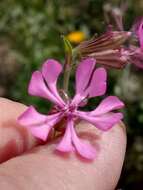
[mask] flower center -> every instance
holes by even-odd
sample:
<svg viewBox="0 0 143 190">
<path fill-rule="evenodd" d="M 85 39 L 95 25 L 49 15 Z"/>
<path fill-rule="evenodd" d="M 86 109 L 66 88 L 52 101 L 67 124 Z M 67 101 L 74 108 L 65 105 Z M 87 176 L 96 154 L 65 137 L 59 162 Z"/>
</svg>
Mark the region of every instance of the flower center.
<svg viewBox="0 0 143 190">
<path fill-rule="evenodd" d="M 62 111 L 65 115 L 66 116 L 71 116 L 73 113 L 77 108 L 75 105 L 71 105 L 70 103 L 68 104 L 64 107 Z"/>
</svg>

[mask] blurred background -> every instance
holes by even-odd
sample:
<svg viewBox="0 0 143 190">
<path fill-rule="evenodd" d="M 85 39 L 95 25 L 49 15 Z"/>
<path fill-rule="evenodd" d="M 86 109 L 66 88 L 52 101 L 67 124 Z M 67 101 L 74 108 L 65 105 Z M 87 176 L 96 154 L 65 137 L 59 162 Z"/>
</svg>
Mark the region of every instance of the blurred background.
<svg viewBox="0 0 143 190">
<path fill-rule="evenodd" d="M 88 39 L 95 34 L 101 34 L 106 30 L 106 26 L 103 9 L 108 2 L 113 5 L 113 7 L 119 6 L 120 2 L 119 0 L 104 1 L 104 0 L 40 0 L 1 0 L 0 3 L 0 96 L 5 97 L 27 104 L 32 104 L 38 107 L 42 112 L 46 112 L 50 105 L 39 98 L 29 96 L 27 92 L 28 81 L 29 81 L 32 71 L 40 67 L 44 60 L 48 58 L 54 58 L 59 60 L 64 64 L 64 52 L 63 43 L 61 38 L 61 34 L 67 35 L 79 30 L 82 34 L 81 40 Z M 122 71 L 111 69 L 109 73 L 109 83 L 108 94 L 116 94 L 125 102 L 126 106 L 124 110 L 125 118 L 125 122 L 127 126 L 128 138 L 128 145 L 124 167 L 118 187 L 124 190 L 143 190 L 143 70 L 138 69 L 130 65 Z M 127 0 L 128 9 L 124 18 L 125 27 L 128 31 L 136 17 L 143 15 L 143 0 Z M 75 40 L 72 45 L 78 45 L 79 40 Z M 92 104 L 94 107 L 94 101 L 93 99 Z M 92 107 L 90 103 L 90 109 Z"/>
</svg>

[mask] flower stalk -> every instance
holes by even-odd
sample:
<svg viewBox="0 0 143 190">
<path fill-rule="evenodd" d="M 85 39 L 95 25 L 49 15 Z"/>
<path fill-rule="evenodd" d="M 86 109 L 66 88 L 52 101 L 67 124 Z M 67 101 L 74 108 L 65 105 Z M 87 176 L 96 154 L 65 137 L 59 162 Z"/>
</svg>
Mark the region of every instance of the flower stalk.
<svg viewBox="0 0 143 190">
<path fill-rule="evenodd" d="M 64 72 L 63 85 L 63 89 L 66 94 L 68 94 L 68 91 L 70 76 L 72 68 L 72 47 L 69 41 L 66 37 L 62 36 L 63 38 L 65 50 L 65 57 Z"/>
</svg>

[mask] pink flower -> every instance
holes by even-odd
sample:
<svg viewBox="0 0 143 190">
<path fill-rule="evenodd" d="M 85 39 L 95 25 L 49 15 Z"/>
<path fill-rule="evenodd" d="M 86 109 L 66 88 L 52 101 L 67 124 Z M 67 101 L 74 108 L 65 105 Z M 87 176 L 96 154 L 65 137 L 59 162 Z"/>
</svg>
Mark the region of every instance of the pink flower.
<svg viewBox="0 0 143 190">
<path fill-rule="evenodd" d="M 76 73 L 76 92 L 73 98 L 66 101 L 61 98 L 58 92 L 57 87 L 57 80 L 62 71 L 62 65 L 55 60 L 50 59 L 45 62 L 42 67 L 41 71 L 35 71 L 32 76 L 29 86 L 28 90 L 30 95 L 37 96 L 50 100 L 56 107 L 56 112 L 52 114 L 48 115 L 44 115 L 37 112 L 33 106 L 30 106 L 18 119 L 19 123 L 24 126 L 28 128 L 34 136 L 43 140 L 46 141 L 49 133 L 52 128 L 53 130 L 55 125 L 64 118 L 65 122 L 64 128 L 65 132 L 63 137 L 59 144 L 57 145 L 56 149 L 63 152 L 69 152 L 74 150 L 83 157 L 87 159 L 94 159 L 96 155 L 96 151 L 95 150 L 90 143 L 88 143 L 79 138 L 76 133 L 74 124 L 77 119 L 81 119 L 87 121 L 92 124 L 99 129 L 103 131 L 107 131 L 108 130 L 120 121 L 123 117 L 122 113 L 115 113 L 111 111 L 124 107 L 124 105 L 117 97 L 113 96 L 109 96 L 100 103 L 95 110 L 89 112 L 85 112 L 78 109 L 83 101 L 88 98 L 99 96 L 105 94 L 106 88 L 106 80 L 107 76 L 105 68 L 99 68 L 95 70 L 96 61 L 92 58 L 87 59 L 82 61 L 78 66 Z"/>
</svg>

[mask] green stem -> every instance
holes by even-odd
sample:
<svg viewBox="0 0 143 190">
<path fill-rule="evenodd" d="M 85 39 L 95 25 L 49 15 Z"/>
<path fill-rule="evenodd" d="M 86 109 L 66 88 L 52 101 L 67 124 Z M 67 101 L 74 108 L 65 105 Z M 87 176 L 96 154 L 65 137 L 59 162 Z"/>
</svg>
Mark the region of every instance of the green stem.
<svg viewBox="0 0 143 190">
<path fill-rule="evenodd" d="M 64 70 L 64 74 L 63 85 L 63 89 L 66 94 L 68 94 L 68 90 L 70 77 L 72 66 L 72 54 L 70 53 L 66 53 L 65 61 Z"/>
<path fill-rule="evenodd" d="M 65 57 L 64 72 L 63 87 L 64 92 L 68 95 L 68 91 L 70 76 L 72 68 L 72 47 L 70 43 L 66 37 L 62 36 L 64 42 L 65 52 Z"/>
</svg>

